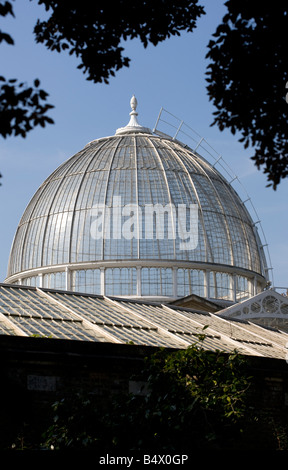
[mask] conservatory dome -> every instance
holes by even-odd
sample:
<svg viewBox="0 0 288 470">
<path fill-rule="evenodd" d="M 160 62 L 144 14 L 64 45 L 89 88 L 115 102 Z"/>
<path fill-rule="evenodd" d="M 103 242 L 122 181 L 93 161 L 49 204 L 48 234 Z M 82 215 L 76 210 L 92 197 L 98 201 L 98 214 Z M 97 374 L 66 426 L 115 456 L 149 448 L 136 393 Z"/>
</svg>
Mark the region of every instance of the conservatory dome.
<svg viewBox="0 0 288 470">
<path fill-rule="evenodd" d="M 115 135 L 94 140 L 60 166 L 44 181 L 30 201 L 19 223 L 11 249 L 6 283 L 30 285 L 111 296 L 156 299 L 175 299 L 193 294 L 212 299 L 221 299 L 235 301 L 252 296 L 263 290 L 267 283 L 265 254 L 254 223 L 245 206 L 233 188 L 217 170 L 196 152 L 180 142 L 166 136 L 157 135 L 137 122 L 137 102 L 134 96 L 130 103 L 132 109 L 128 125 L 117 130 Z"/>
</svg>

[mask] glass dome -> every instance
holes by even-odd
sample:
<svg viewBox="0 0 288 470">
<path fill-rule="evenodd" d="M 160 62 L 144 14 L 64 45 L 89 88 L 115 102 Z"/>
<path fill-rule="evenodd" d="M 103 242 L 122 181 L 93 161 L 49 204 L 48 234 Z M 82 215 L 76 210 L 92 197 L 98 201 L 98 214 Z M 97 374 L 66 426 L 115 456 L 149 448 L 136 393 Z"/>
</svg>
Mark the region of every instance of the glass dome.
<svg viewBox="0 0 288 470">
<path fill-rule="evenodd" d="M 137 120 L 136 103 L 134 96 L 131 101 L 132 112 L 129 124 L 117 130 L 114 136 L 94 140 L 65 162 L 47 178 L 30 201 L 19 223 L 11 250 L 6 282 L 113 296 L 158 299 L 176 298 L 194 294 L 207 298 L 237 301 L 260 292 L 267 285 L 265 256 L 255 225 L 246 208 L 233 188 L 218 171 L 196 152 L 169 137 L 162 137 L 139 125 Z"/>
</svg>

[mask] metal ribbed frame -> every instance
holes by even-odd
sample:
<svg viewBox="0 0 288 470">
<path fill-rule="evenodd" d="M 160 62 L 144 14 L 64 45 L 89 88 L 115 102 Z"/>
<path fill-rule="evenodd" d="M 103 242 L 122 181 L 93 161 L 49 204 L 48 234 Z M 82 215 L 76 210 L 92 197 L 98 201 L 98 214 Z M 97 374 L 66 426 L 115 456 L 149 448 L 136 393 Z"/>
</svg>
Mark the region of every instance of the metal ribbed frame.
<svg viewBox="0 0 288 470">
<path fill-rule="evenodd" d="M 203 292 L 207 298 L 213 286 L 214 293 L 225 286 L 220 286 L 217 273 L 228 273 L 232 300 L 237 299 L 237 275 L 246 279 L 250 282 L 249 295 L 254 295 L 266 285 L 266 260 L 252 220 L 246 208 L 234 190 L 215 168 L 210 165 L 196 153 L 175 141 L 150 134 L 128 133 L 93 141 L 53 172 L 36 193 L 29 204 L 19 224 L 11 251 L 6 283 L 34 283 L 34 276 L 39 276 L 37 283 L 41 285 L 44 274 L 61 272 L 65 273 L 65 288 L 71 288 L 71 273 L 81 270 L 101 269 L 100 293 L 105 294 L 105 270 L 114 267 L 129 267 L 137 269 L 136 294 L 141 297 L 141 268 L 172 268 L 173 277 L 171 297 L 178 296 L 177 269 L 201 270 L 204 274 Z M 199 243 L 195 250 L 180 252 L 177 241 L 157 240 L 148 241 L 141 239 L 112 244 L 103 238 L 101 246 L 89 238 L 88 229 L 91 222 L 91 209 L 96 202 L 109 204 L 113 195 L 123 196 L 123 204 L 133 203 L 142 208 L 147 201 L 153 204 L 165 202 L 176 205 L 182 203 L 199 204 Z M 146 188 L 141 187 L 144 176 L 146 180 Z M 123 193 L 117 194 L 117 183 Z M 101 171 L 105 171 L 104 179 L 100 179 Z M 83 208 L 82 197 L 86 202 Z M 145 164 L 141 168 L 142 158 Z"/>
</svg>

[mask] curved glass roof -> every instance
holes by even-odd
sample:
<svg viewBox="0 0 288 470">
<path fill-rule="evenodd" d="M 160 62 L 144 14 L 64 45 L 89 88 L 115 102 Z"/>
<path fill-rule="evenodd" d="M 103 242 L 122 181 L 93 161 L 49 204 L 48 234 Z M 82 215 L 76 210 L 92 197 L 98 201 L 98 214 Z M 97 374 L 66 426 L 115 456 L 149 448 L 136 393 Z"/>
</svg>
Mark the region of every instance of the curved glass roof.
<svg viewBox="0 0 288 470">
<path fill-rule="evenodd" d="M 262 278 L 264 286 L 266 281 L 266 261 L 255 226 L 246 208 L 234 190 L 221 174 L 197 153 L 173 139 L 154 135 L 135 121 L 135 105 L 129 125 L 118 130 L 114 136 L 94 140 L 56 169 L 42 184 L 28 205 L 21 219 L 12 245 L 6 282 L 12 282 L 23 273 L 38 273 L 56 266 L 78 268 L 107 263 L 116 266 L 150 266 L 195 267 L 242 274 L 246 272 L 254 273 Z M 192 245 L 187 245 L 187 240 L 192 240 Z M 180 233 L 180 221 L 184 229 Z"/>
</svg>

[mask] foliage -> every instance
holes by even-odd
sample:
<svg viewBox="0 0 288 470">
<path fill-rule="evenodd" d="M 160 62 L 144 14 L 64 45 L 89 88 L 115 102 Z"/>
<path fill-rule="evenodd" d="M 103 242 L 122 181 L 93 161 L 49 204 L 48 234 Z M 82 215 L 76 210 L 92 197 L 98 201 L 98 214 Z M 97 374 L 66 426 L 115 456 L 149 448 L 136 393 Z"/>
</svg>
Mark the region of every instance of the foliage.
<svg viewBox="0 0 288 470">
<path fill-rule="evenodd" d="M 16 79 L 10 79 L 7 81 L 4 77 L 0 76 L 0 83 L 2 82 L 0 89 L 0 134 L 5 138 L 10 135 L 26 137 L 27 132 L 39 125 L 43 127 L 48 123 L 53 124 L 54 121 L 49 117 L 45 113 L 54 106 L 44 103 L 48 95 L 44 90 L 39 89 L 40 82 L 37 78 L 34 82 L 34 87 L 28 87 L 24 82 L 18 83 Z"/>
<path fill-rule="evenodd" d="M 44 3 L 46 10 L 52 10 L 52 14 L 47 21 L 38 21 L 35 28 L 36 41 L 45 44 L 48 49 L 60 52 L 66 50 L 72 55 L 82 58 L 79 67 L 88 73 L 88 80 L 108 83 L 110 75 L 114 76 L 116 71 L 129 64 L 130 59 L 123 56 L 123 40 L 138 38 L 145 48 L 149 43 L 155 46 L 160 42 L 174 35 L 180 35 L 181 30 L 191 32 L 195 27 L 197 18 L 204 14 L 204 10 L 202 6 L 197 5 L 198 0 L 164 0 L 147 0 L 143 2 L 137 2 L 130 0 L 119 0 L 115 2 L 100 0 L 93 2 L 89 0 L 76 1 L 66 0 L 38 0 L 39 5 Z"/>
<path fill-rule="evenodd" d="M 137 379 L 145 382 L 148 387 L 148 392 L 138 395 L 121 396 L 101 402 L 91 395 L 87 397 L 75 394 L 69 398 L 65 397 L 54 404 L 54 421 L 45 434 L 44 448 L 67 449 L 98 449 L 102 451 L 115 452 L 120 449 L 139 451 L 146 449 L 153 451 L 173 451 L 182 452 L 199 448 L 218 447 L 228 442 L 239 433 L 245 410 L 245 397 L 250 383 L 243 370 L 243 358 L 236 353 L 229 355 L 219 352 L 214 353 L 206 351 L 195 344 L 186 350 L 176 351 L 161 350 L 145 360 L 145 368 Z"/>
<path fill-rule="evenodd" d="M 40 82 L 38 78 L 34 80 L 33 86 L 28 86 L 25 82 L 20 82 L 16 79 L 7 79 L 0 75 L 0 134 L 5 138 L 12 135 L 26 137 L 27 132 L 39 125 L 43 127 L 48 123 L 52 124 L 53 120 L 45 114 L 54 106 L 46 103 L 48 93 L 39 88 Z M 0 16 L 14 15 L 11 2 L 5 1 L 0 7 Z M 0 43 L 3 41 L 10 45 L 14 45 L 14 39 L 7 33 L 0 30 Z"/>
<path fill-rule="evenodd" d="M 203 7 L 197 5 L 198 0 L 180 0 L 176 3 L 172 0 L 148 0 L 144 2 L 134 2 L 130 0 L 121 0 L 117 2 L 101 1 L 94 2 L 84 0 L 80 2 L 69 0 L 38 0 L 39 5 L 43 4 L 47 11 L 53 11 L 47 22 L 38 20 L 34 30 L 36 42 L 45 44 L 48 49 L 60 52 L 67 49 L 70 55 L 75 55 L 81 58 L 79 68 L 88 74 L 87 79 L 96 82 L 108 82 L 108 78 L 115 75 L 115 71 L 129 64 L 129 58 L 122 55 L 124 48 L 119 44 L 128 39 L 139 38 L 145 48 L 150 43 L 156 46 L 160 42 L 173 35 L 180 35 L 181 31 L 192 31 L 196 24 L 196 19 L 204 13 Z M 5 138 L 12 135 L 26 137 L 27 133 L 38 125 L 44 127 L 55 122 L 46 114 L 53 106 L 45 102 L 49 94 L 39 88 L 40 80 L 36 79 L 32 87 L 15 79 L 7 79 L 0 76 L 0 134 Z M 0 4 L 0 16 L 14 15 L 11 1 L 6 0 Z M 12 46 L 15 42 L 9 33 L 0 30 L 0 41 Z"/>
<path fill-rule="evenodd" d="M 229 128 L 234 135 L 237 131 L 241 134 L 240 140 L 246 148 L 251 145 L 256 149 L 252 157 L 258 169 L 262 167 L 269 183 L 275 190 L 281 179 L 288 176 L 288 130 L 287 121 L 288 105 L 285 100 L 286 90 L 286 83 L 288 79 L 287 62 L 288 7 L 286 2 L 274 2 L 273 7 L 267 2 L 258 2 L 230 0 L 225 3 L 227 7 L 227 13 L 218 27 L 214 35 L 214 39 L 209 42 L 207 56 L 210 61 L 207 72 L 208 90 L 209 98 L 216 108 L 214 122 L 221 130 Z"/>
<path fill-rule="evenodd" d="M 227 0 L 227 12 L 208 45 L 207 89 L 209 97 L 216 109 L 212 125 L 217 125 L 220 130 L 230 129 L 233 134 L 240 133 L 240 139 L 246 149 L 249 145 L 254 149 L 250 156 L 258 168 L 262 168 L 267 177 L 268 185 L 276 189 L 282 179 L 288 176 L 288 138 L 287 117 L 288 105 L 285 98 L 288 79 L 286 49 L 286 33 L 288 26 L 288 8 L 285 2 L 276 2 L 272 7 L 266 2 Z M 198 0 L 147 0 L 143 2 L 128 0 L 91 2 L 87 0 L 37 0 L 39 5 L 43 5 L 51 16 L 45 21 L 37 21 L 34 30 L 36 42 L 44 44 L 49 50 L 59 52 L 66 51 L 80 60 L 78 68 L 82 69 L 88 80 L 108 83 L 110 78 L 123 67 L 129 67 L 130 58 L 124 55 L 125 40 L 138 38 L 145 48 L 149 43 L 155 46 L 160 42 L 183 31 L 191 32 L 195 29 L 198 18 L 205 14 L 204 7 L 198 4 Z M 4 137 L 11 135 L 25 136 L 33 127 L 54 122 L 46 115 L 51 106 L 46 103 L 47 93 L 39 88 L 39 80 L 34 81 L 34 87 L 1 77 L 0 90 L 0 134 Z M 14 15 L 11 1 L 6 0 L 0 4 L 0 16 Z M 14 44 L 13 38 L 6 32 L 0 30 L 0 41 L 10 45 Z"/>
</svg>

